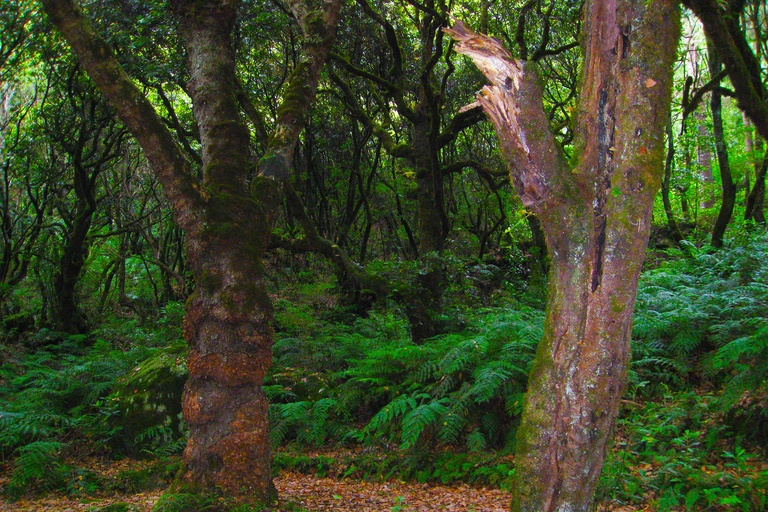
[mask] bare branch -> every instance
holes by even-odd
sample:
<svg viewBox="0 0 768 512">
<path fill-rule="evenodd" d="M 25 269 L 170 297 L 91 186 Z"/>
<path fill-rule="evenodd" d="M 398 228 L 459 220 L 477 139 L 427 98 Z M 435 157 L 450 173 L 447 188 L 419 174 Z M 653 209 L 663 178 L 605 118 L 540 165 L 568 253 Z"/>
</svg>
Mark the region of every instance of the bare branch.
<svg viewBox="0 0 768 512">
<path fill-rule="evenodd" d="M 456 20 L 453 28 L 444 30 L 457 41 L 456 51 L 470 57 L 491 83 L 482 90 L 478 97 L 478 101 L 495 126 L 501 150 L 510 166 L 511 178 L 524 205 L 533 208 L 540 206 L 552 198 L 554 189 L 559 187 L 569 179 L 561 152 L 550 131 L 548 120 L 543 108 L 541 87 L 533 64 L 525 64 L 513 58 L 500 42 L 492 38 L 475 33 L 460 21 Z"/>
</svg>

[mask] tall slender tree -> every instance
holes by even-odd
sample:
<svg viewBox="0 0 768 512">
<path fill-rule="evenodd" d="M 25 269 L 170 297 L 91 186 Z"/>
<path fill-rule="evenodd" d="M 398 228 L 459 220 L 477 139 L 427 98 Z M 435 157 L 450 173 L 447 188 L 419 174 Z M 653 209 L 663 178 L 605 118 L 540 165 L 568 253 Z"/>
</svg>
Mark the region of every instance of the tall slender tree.
<svg viewBox="0 0 768 512">
<path fill-rule="evenodd" d="M 535 64 L 514 59 L 496 40 L 476 34 L 458 21 L 450 32 L 459 42 L 457 50 L 470 56 L 491 83 L 477 98 L 496 128 L 501 150 L 509 164 L 511 178 L 523 203 L 539 216 L 551 259 L 545 327 L 530 375 L 523 416 L 518 435 L 513 511 L 589 511 L 617 415 L 629 365 L 632 318 L 638 280 L 649 236 L 653 201 L 663 178 L 664 128 L 669 116 L 672 76 L 679 33 L 679 6 L 677 0 L 664 0 L 652 3 L 641 0 L 587 0 L 583 13 L 583 55 L 573 161 L 568 163 L 554 139 L 542 103 L 542 89 Z"/>
</svg>

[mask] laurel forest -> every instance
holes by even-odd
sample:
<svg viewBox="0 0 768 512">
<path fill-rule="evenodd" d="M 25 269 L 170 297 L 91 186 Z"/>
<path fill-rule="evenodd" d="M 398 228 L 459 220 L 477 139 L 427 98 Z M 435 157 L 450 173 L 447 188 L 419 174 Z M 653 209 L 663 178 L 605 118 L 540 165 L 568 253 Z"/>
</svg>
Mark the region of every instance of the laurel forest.
<svg viewBox="0 0 768 512">
<path fill-rule="evenodd" d="M 768 6 L 760 0 L 588 0 L 582 5 L 543 0 L 445 2 L 432 0 L 165 0 L 137 1 L 17 0 L 0 4 L 0 230 L 0 493 L 8 510 L 173 511 L 415 511 L 768 510 L 768 241 L 764 213 L 768 103 L 763 66 L 768 59 Z"/>
</svg>

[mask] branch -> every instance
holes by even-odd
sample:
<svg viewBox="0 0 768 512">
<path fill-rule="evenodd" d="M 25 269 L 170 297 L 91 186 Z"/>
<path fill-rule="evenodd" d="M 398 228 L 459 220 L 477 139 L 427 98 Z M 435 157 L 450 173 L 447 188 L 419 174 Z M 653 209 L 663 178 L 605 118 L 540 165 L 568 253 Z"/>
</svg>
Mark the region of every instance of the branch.
<svg viewBox="0 0 768 512">
<path fill-rule="evenodd" d="M 761 81 L 759 65 L 747 42 L 737 22 L 738 16 L 723 11 L 716 0 L 684 0 L 683 4 L 694 12 L 702 23 L 707 35 L 713 42 L 722 58 L 736 96 L 738 100 L 738 106 L 751 120 L 762 137 L 768 139 L 768 106 L 765 102 L 766 94 Z"/>
<path fill-rule="evenodd" d="M 152 86 L 157 92 L 163 104 L 168 112 L 170 118 L 167 123 L 175 130 L 178 135 L 178 139 L 189 157 L 200 166 L 202 164 L 202 160 L 199 155 L 191 146 L 185 137 L 192 134 L 192 132 L 183 128 L 178 118 L 171 102 L 165 93 L 161 84 L 157 83 Z"/>
<path fill-rule="evenodd" d="M 550 38 L 551 23 L 550 22 L 552 11 L 556 2 L 550 2 L 549 7 L 545 15 L 543 27 L 543 34 L 542 39 L 537 49 L 530 59 L 535 62 L 541 59 L 545 55 L 547 46 L 549 44 Z"/>
<path fill-rule="evenodd" d="M 356 281 L 361 287 L 371 289 L 379 296 L 388 296 L 393 292 L 393 288 L 383 277 L 367 272 L 364 268 L 352 261 L 340 247 L 329 240 L 320 236 L 308 215 L 300 199 L 293 188 L 288 183 L 284 188 L 291 210 L 298 219 L 306 237 L 297 242 L 288 240 L 284 238 L 273 238 L 275 244 L 289 249 L 294 248 L 304 252 L 313 252 L 321 254 L 327 258 L 338 268 L 346 273 Z"/>
<path fill-rule="evenodd" d="M 399 87 L 402 83 L 403 76 L 402 59 L 402 54 L 394 27 L 384 18 L 378 13 L 372 9 L 366 0 L 357 0 L 357 2 L 362 8 L 364 13 L 379 24 L 385 31 L 386 39 L 392 53 L 393 62 L 391 72 Z"/>
<path fill-rule="evenodd" d="M 290 175 L 293 165 L 293 153 L 308 112 L 310 104 L 316 95 L 321 71 L 327 60 L 335 37 L 341 6 L 341 0 L 326 0 L 313 9 L 307 0 L 289 0 L 291 10 L 298 21 L 304 36 L 304 43 L 299 61 L 293 71 L 278 111 L 276 127 L 270 138 L 265 154 L 260 161 L 258 167 L 259 175 L 284 181 Z"/>
<path fill-rule="evenodd" d="M 57 27 L 77 55 L 81 63 L 101 92 L 116 109 L 119 117 L 136 138 L 154 169 L 176 214 L 176 220 L 182 228 L 190 228 L 195 222 L 194 213 L 198 211 L 203 201 L 195 187 L 196 182 L 191 165 L 185 158 L 173 137 L 149 101 L 134 84 L 116 59 L 114 52 L 107 42 L 96 33 L 73 0 L 40 0 L 52 24 Z"/>
<path fill-rule="evenodd" d="M 379 76 L 356 67 L 342 56 L 338 54 L 332 53 L 330 58 L 343 66 L 346 71 L 353 75 L 370 81 L 378 85 L 388 92 L 395 104 L 400 115 L 412 122 L 416 122 L 418 115 L 413 109 L 409 107 L 403 96 L 403 89 L 394 83 L 384 79 Z"/>
<path fill-rule="evenodd" d="M 521 60 L 527 60 L 528 56 L 528 52 L 527 45 L 525 41 L 525 25 L 527 12 L 534 6 L 536 0 L 530 0 L 525 4 L 524 4 L 520 10 L 517 27 L 515 40 L 519 48 Z"/>
<path fill-rule="evenodd" d="M 267 148 L 269 137 L 263 117 L 261 113 L 256 107 L 249 96 L 244 89 L 240 80 L 238 78 L 237 82 L 236 91 L 238 102 L 253 126 L 256 132 L 256 136 L 262 148 Z"/>
<path fill-rule="evenodd" d="M 442 149 L 456 138 L 461 131 L 476 124 L 481 121 L 484 117 L 483 111 L 480 105 L 472 103 L 468 108 L 463 108 L 452 118 L 449 124 L 439 135 L 437 139 L 438 148 Z"/>
<path fill-rule="evenodd" d="M 508 171 L 504 170 L 499 171 L 491 169 L 481 162 L 474 160 L 466 160 L 453 163 L 443 168 L 442 174 L 447 175 L 461 172 L 466 168 L 470 168 L 475 170 L 480 178 L 486 181 L 490 190 L 493 191 L 499 190 L 508 184 Z M 496 178 L 505 178 L 500 181 L 496 181 Z"/>
<path fill-rule="evenodd" d="M 542 208 L 566 183 L 572 183 L 573 178 L 568 174 L 563 156 L 550 131 L 547 117 L 543 107 L 541 86 L 538 80 L 534 64 L 524 64 L 511 56 L 497 40 L 475 33 L 460 21 L 456 20 L 454 27 L 445 31 L 458 42 L 456 52 L 469 56 L 490 82 L 478 95 L 478 101 L 495 126 L 501 150 L 510 168 L 511 179 L 524 205 L 535 210 Z"/>
<path fill-rule="evenodd" d="M 727 76 L 727 71 L 724 69 L 718 73 L 706 84 L 700 88 L 695 90 L 693 96 L 689 97 L 690 86 L 694 83 L 690 76 L 686 79 L 682 105 L 683 111 L 683 115 L 682 119 L 683 125 L 690 114 L 695 111 L 706 93 L 715 90 L 726 96 L 732 97 L 736 94 L 728 89 L 719 86 L 720 82 Z"/>
<path fill-rule="evenodd" d="M 330 75 L 331 80 L 341 89 L 347 108 L 354 117 L 373 133 L 382 144 L 385 150 L 390 156 L 409 158 L 413 149 L 407 144 L 398 144 L 393 138 L 386 128 L 372 119 L 363 109 L 358 103 L 356 98 L 348 84 L 344 80 L 331 70 Z"/>
</svg>

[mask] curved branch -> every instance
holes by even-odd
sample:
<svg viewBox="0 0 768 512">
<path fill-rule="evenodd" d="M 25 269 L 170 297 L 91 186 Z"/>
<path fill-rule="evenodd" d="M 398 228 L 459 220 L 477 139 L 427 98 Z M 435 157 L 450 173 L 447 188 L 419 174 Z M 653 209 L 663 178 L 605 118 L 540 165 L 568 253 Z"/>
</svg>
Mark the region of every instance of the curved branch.
<svg viewBox="0 0 768 512">
<path fill-rule="evenodd" d="M 385 31 L 387 42 L 392 53 L 392 57 L 393 61 L 392 66 L 391 73 L 398 84 L 402 84 L 403 74 L 402 62 L 403 60 L 402 54 L 396 32 L 392 24 L 371 8 L 366 0 L 357 0 L 357 2 L 362 8 L 364 13 L 379 24 Z"/>
<path fill-rule="evenodd" d="M 412 149 L 410 145 L 406 144 L 398 144 L 384 126 L 374 121 L 363 109 L 359 104 L 356 98 L 348 84 L 332 70 L 329 73 L 331 80 L 342 90 L 345 105 L 351 114 L 360 122 L 373 133 L 382 144 L 385 150 L 390 156 L 409 158 L 412 154 Z"/>
<path fill-rule="evenodd" d="M 413 109 L 409 107 L 403 96 L 403 89 L 394 83 L 384 79 L 377 75 L 356 67 L 341 55 L 335 53 L 331 53 L 330 58 L 334 61 L 342 65 L 346 71 L 353 75 L 370 81 L 380 86 L 389 93 L 397 108 L 398 113 L 413 123 L 418 119 L 418 115 Z"/>
<path fill-rule="evenodd" d="M 303 0 L 291 0 L 289 4 L 294 15 L 298 20 L 304 36 L 304 43 L 300 60 L 295 67 L 278 111 L 278 116 L 275 130 L 271 136 L 263 158 L 259 162 L 258 169 L 261 176 L 281 180 L 287 178 L 292 171 L 294 150 L 305 121 L 309 106 L 317 91 L 321 71 L 327 60 L 335 37 L 341 6 L 341 0 L 328 0 L 320 3 L 319 7 L 313 7 Z"/>
<path fill-rule="evenodd" d="M 78 6 L 71 0 L 40 0 L 50 20 L 59 30 L 78 56 L 81 63 L 101 92 L 117 110 L 118 115 L 138 141 L 155 170 L 169 200 L 174 207 L 177 222 L 185 229 L 197 223 L 193 216 L 202 206 L 202 199 L 196 188 L 196 181 L 193 176 L 192 167 L 183 155 L 175 140 L 149 101 L 133 83 L 117 60 L 113 50 L 105 40 L 97 34 Z"/>
<path fill-rule="evenodd" d="M 438 148 L 442 149 L 456 138 L 461 131 L 478 123 L 485 117 L 482 109 L 479 104 L 474 104 L 468 108 L 460 110 L 459 113 L 452 118 L 448 126 L 438 135 L 437 140 Z"/>
</svg>

